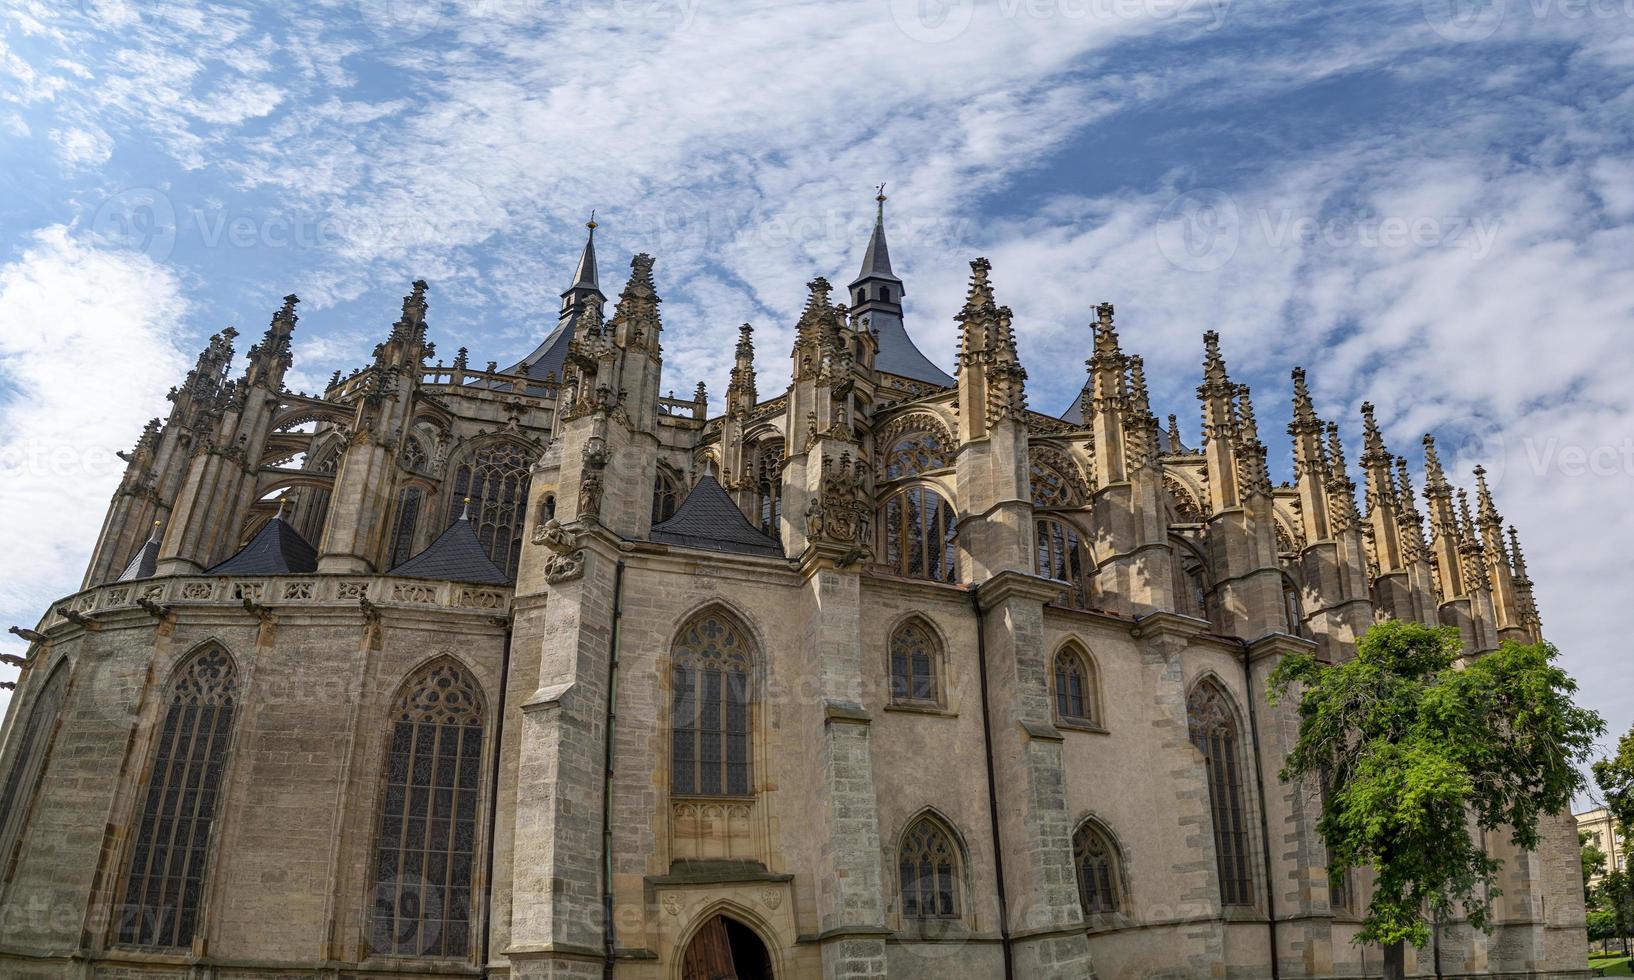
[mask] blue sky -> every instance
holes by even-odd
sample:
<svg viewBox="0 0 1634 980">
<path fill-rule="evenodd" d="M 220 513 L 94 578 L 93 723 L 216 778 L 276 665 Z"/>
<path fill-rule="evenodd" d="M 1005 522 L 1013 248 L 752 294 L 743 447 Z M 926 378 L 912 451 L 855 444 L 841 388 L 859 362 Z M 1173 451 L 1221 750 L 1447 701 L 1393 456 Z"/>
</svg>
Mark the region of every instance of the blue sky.
<svg viewBox="0 0 1634 980">
<path fill-rule="evenodd" d="M 968 259 L 987 254 L 1001 300 L 1014 307 L 1034 407 L 1059 411 L 1079 386 L 1094 303 L 1114 301 L 1127 347 L 1146 356 L 1159 409 L 1195 437 L 1201 332 L 1218 328 L 1233 375 L 1252 384 L 1278 476 L 1287 476 L 1288 369 L 1308 367 L 1322 413 L 1341 420 L 1354 453 L 1362 399 L 1375 401 L 1391 447 L 1417 461 L 1420 434 L 1437 430 L 1462 473 L 1485 461 L 1504 515 L 1519 525 L 1549 630 L 1592 704 L 1620 731 L 1634 719 L 1629 629 L 1634 533 L 1634 352 L 1634 0 L 1449 0 L 1332 4 L 1230 0 L 861 0 L 781 4 L 695 0 L 327 0 L 246 6 L 179 0 L 12 1 L 0 17 L 0 509 L 14 559 L 0 590 L 0 619 L 30 625 L 48 601 L 75 588 L 126 449 L 210 333 L 230 324 L 254 336 L 288 291 L 303 297 L 291 387 L 313 391 L 336 369 L 357 366 L 386 332 L 413 277 L 430 281 L 432 335 L 446 357 L 463 344 L 476 364 L 525 354 L 552 322 L 591 208 L 597 208 L 604 288 L 616 290 L 630 252 L 652 251 L 665 304 L 666 386 L 723 393 L 736 323 L 755 322 L 763 392 L 783 387 L 792 323 L 813 274 L 848 281 L 862 253 L 875 181 L 887 181 L 893 258 L 908 287 L 908 324 L 929 357 L 948 368 Z"/>
</svg>

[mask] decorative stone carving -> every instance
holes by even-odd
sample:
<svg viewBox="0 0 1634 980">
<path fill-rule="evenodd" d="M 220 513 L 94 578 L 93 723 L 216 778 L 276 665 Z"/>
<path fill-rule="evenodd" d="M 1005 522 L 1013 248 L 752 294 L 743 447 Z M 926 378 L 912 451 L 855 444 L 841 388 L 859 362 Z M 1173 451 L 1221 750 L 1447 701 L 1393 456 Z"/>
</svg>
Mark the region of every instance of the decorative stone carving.
<svg viewBox="0 0 1634 980">
<path fill-rule="evenodd" d="M 532 536 L 532 543 L 549 549 L 553 553 L 546 561 L 544 573 L 547 583 L 556 584 L 578 578 L 584 573 L 584 552 L 579 546 L 579 536 L 569 530 L 557 520 L 553 518 L 536 527 Z"/>
</svg>

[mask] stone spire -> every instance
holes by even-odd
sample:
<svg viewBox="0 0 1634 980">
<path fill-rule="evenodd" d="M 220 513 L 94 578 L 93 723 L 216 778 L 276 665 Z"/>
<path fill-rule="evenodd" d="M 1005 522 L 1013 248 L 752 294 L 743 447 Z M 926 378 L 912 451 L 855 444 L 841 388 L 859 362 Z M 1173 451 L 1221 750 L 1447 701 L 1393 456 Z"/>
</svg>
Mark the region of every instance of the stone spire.
<svg viewBox="0 0 1634 980">
<path fill-rule="evenodd" d="M 1124 421 L 1127 459 L 1131 468 L 1141 468 L 1154 465 L 1160 455 L 1158 420 L 1151 411 L 1149 391 L 1145 375 L 1143 357 L 1132 354 L 1129 358 L 1129 411 Z"/>
<path fill-rule="evenodd" d="M 1473 522 L 1476 539 L 1481 545 L 1486 581 L 1491 591 L 1494 619 L 1500 638 L 1527 639 L 1527 625 L 1524 604 L 1517 590 L 1505 535 L 1503 521 L 1497 510 L 1486 479 L 1486 469 L 1478 464 L 1473 470 L 1476 481 L 1476 509 Z"/>
<path fill-rule="evenodd" d="M 1360 460 L 1364 470 L 1367 521 L 1373 533 L 1374 551 L 1381 575 L 1403 570 L 1404 560 L 1401 539 L 1399 506 L 1392 470 L 1393 458 L 1386 448 L 1375 417 L 1375 406 L 1370 402 L 1364 402 L 1361 407 L 1364 426 L 1364 447 Z"/>
<path fill-rule="evenodd" d="M 281 308 L 272 318 L 270 324 L 261 341 L 250 349 L 244 380 L 245 386 L 260 386 L 276 391 L 282 388 L 284 374 L 292 364 L 291 337 L 298 318 L 294 310 L 299 301 L 297 296 L 292 294 L 285 297 Z"/>
<path fill-rule="evenodd" d="M 1330 517 L 1335 533 L 1359 528 L 1361 520 L 1355 497 L 1356 484 L 1348 475 L 1348 466 L 1337 423 L 1329 422 L 1326 427 L 1328 440 L 1327 456 L 1328 464 L 1327 490 L 1330 503 Z"/>
<path fill-rule="evenodd" d="M 1533 589 L 1533 583 L 1529 576 L 1526 562 L 1518 538 L 1518 533 L 1512 524 L 1508 529 L 1509 546 L 1508 551 L 1511 564 L 1512 579 L 1516 593 L 1521 617 L 1524 624 L 1530 632 L 1530 640 L 1535 642 L 1541 639 L 1541 623 Z"/>
<path fill-rule="evenodd" d="M 850 309 L 854 323 L 866 322 L 870 331 L 877 337 L 877 352 L 874 357 L 874 365 L 877 371 L 943 387 L 953 387 L 954 379 L 928 360 L 913 342 L 905 328 L 902 300 L 906 292 L 902 281 L 892 270 L 884 223 L 883 211 L 886 198 L 882 183 L 876 193 L 876 219 L 866 248 L 858 275 L 849 285 Z"/>
<path fill-rule="evenodd" d="M 1301 510 L 1306 542 L 1318 542 L 1330 538 L 1332 533 L 1327 490 L 1327 464 L 1323 438 L 1325 427 L 1321 419 L 1316 415 L 1304 367 L 1295 367 L 1292 371 L 1293 393 L 1293 415 L 1287 430 L 1293 441 L 1295 483 L 1300 493 Z"/>
<path fill-rule="evenodd" d="M 729 415 L 746 416 L 758 400 L 757 394 L 752 337 L 753 328 L 748 322 L 739 327 L 739 337 L 735 351 L 734 367 L 731 372 L 726 395 L 726 410 Z"/>
<path fill-rule="evenodd" d="M 1404 457 L 1396 457 L 1395 495 L 1400 507 L 1398 518 L 1400 538 L 1402 545 L 1403 561 L 1409 564 L 1425 560 L 1427 555 L 1424 533 L 1424 519 L 1418 508 L 1407 462 Z"/>
<path fill-rule="evenodd" d="M 1249 385 L 1238 385 L 1237 392 L 1238 428 L 1237 433 L 1237 453 L 1240 485 L 1245 496 L 1257 496 L 1269 498 L 1273 492 L 1267 464 L 1267 448 L 1259 438 Z"/>
<path fill-rule="evenodd" d="M 1173 454 L 1181 454 L 1182 448 L 1181 435 L 1177 415 L 1172 413 L 1168 415 L 1168 428 L 1167 433 L 1169 444 L 1169 452 Z"/>
<path fill-rule="evenodd" d="M 1025 371 L 1019 363 L 1010 308 L 997 305 L 989 276 L 991 265 L 986 258 L 977 258 L 970 263 L 971 273 L 965 306 L 956 317 L 960 324 L 960 341 L 958 358 L 961 442 L 977 438 L 999 422 L 1020 417 L 1025 410 Z"/>
<path fill-rule="evenodd" d="M 1207 457 L 1208 484 L 1211 498 L 1209 510 L 1213 513 L 1238 506 L 1240 502 L 1239 469 L 1237 460 L 1238 428 L 1235 399 L 1237 389 L 1230 379 L 1225 362 L 1220 350 L 1218 332 L 1210 330 L 1204 334 L 1205 355 L 1203 365 L 1203 381 L 1196 390 L 1202 405 L 1203 440 Z"/>
<path fill-rule="evenodd" d="M 1423 440 L 1425 459 L 1425 499 L 1428 511 L 1431 550 L 1439 573 L 1443 603 L 1466 594 L 1466 584 L 1464 579 L 1456 512 L 1454 508 L 1452 488 L 1438 455 L 1434 437 L 1427 433 Z"/>
</svg>

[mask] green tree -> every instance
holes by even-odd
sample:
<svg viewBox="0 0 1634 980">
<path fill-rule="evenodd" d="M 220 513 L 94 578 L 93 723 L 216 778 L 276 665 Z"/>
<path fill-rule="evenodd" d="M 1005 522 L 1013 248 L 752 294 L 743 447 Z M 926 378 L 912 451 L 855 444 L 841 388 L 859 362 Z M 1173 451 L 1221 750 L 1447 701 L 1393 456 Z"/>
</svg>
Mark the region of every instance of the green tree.
<svg viewBox="0 0 1634 980">
<path fill-rule="evenodd" d="M 1316 779 L 1326 799 L 1319 825 L 1334 880 L 1354 866 L 1372 865 L 1376 884 L 1357 939 L 1386 946 L 1386 976 L 1401 977 L 1404 942 L 1422 947 L 1431 935 L 1425 913 L 1442 920 L 1458 906 L 1476 928 L 1490 929 L 1490 903 L 1501 862 L 1486 855 L 1470 824 L 1487 833 L 1506 832 L 1518 848 L 1536 848 L 1540 815 L 1562 812 L 1585 782 L 1577 767 L 1586 760 L 1604 726 L 1599 716 L 1572 703 L 1575 682 L 1553 663 L 1557 653 L 1551 645 L 1507 643 L 1459 669 L 1460 644 L 1457 630 L 1394 620 L 1373 626 L 1358 642 L 1354 659 L 1328 666 L 1305 654 L 1286 658 L 1268 678 L 1271 703 L 1297 692 L 1301 731 L 1281 775 L 1284 780 Z"/>
<path fill-rule="evenodd" d="M 1619 739 L 1617 752 L 1612 758 L 1596 761 L 1592 768 L 1597 782 L 1606 800 L 1607 808 L 1617 826 L 1617 831 L 1626 839 L 1631 836 L 1630 829 L 1634 827 L 1634 727 Z"/>
<path fill-rule="evenodd" d="M 1584 831 L 1579 833 L 1585 906 L 1592 909 L 1595 902 L 1594 891 L 1591 887 L 1590 879 L 1605 872 L 1607 856 L 1597 845 L 1595 834 Z"/>
<path fill-rule="evenodd" d="M 1602 879 L 1596 889 L 1596 903 L 1598 908 L 1610 914 L 1613 927 L 1612 938 L 1621 937 L 1624 954 L 1629 953 L 1629 936 L 1634 933 L 1634 882 L 1626 871 L 1613 870 Z"/>
</svg>

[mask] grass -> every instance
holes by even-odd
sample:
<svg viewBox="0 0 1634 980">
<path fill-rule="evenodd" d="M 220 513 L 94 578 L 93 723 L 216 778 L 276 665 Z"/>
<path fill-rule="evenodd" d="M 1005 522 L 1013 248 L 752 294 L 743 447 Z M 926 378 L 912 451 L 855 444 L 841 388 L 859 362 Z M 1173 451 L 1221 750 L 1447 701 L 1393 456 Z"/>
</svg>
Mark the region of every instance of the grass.
<svg viewBox="0 0 1634 980">
<path fill-rule="evenodd" d="M 1597 976 L 1634 976 L 1634 972 L 1631 968 L 1629 958 L 1618 954 L 1607 956 L 1591 956 L 1589 963 L 1590 968 L 1595 971 Z"/>
</svg>

